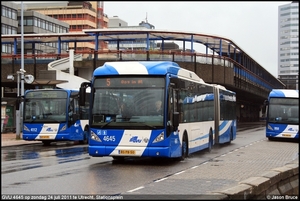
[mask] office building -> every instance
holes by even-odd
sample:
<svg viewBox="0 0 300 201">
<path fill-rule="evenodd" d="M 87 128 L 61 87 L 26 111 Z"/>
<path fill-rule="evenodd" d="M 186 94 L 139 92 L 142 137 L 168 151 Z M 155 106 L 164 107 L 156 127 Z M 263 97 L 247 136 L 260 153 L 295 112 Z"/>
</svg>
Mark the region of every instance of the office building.
<svg viewBox="0 0 300 201">
<path fill-rule="evenodd" d="M 53 18 L 66 23 L 70 26 L 69 32 L 75 32 L 82 33 L 82 29 L 93 29 L 106 28 L 108 23 L 108 18 L 103 12 L 103 1 L 64 1 L 59 4 L 43 2 L 39 3 L 33 4 L 26 3 L 27 10 L 33 10 L 42 14 Z M 80 42 L 76 44 L 76 49 L 79 51 L 84 51 L 88 52 L 94 49 L 95 44 L 91 42 Z M 101 41 L 99 44 L 99 49 L 107 49 L 106 44 Z M 68 48 L 75 48 L 74 44 L 70 44 Z"/>
<path fill-rule="evenodd" d="M 117 16 L 112 16 L 114 17 L 109 17 L 108 28 L 111 29 L 136 29 L 140 30 L 147 29 L 155 29 L 155 26 L 149 23 L 146 16 L 145 21 L 141 21 L 138 26 L 129 26 L 127 22 Z M 131 39 L 133 40 L 125 41 L 120 41 L 118 45 L 116 41 L 112 41 L 108 43 L 108 47 L 110 50 L 114 50 L 118 49 L 123 51 L 128 50 L 144 50 L 147 48 L 147 44 L 145 39 Z M 149 45 L 151 50 L 157 49 L 157 45 L 154 41 L 150 41 Z"/>
<path fill-rule="evenodd" d="M 279 6 L 278 11 L 278 77 L 282 82 L 286 84 L 286 88 L 291 89 L 298 89 L 299 67 L 299 1 L 293 1 L 293 2 Z"/>
<path fill-rule="evenodd" d="M 23 33 L 26 34 L 49 33 L 65 33 L 69 32 L 69 24 L 53 18 L 44 15 L 35 11 L 31 10 L 25 10 L 26 5 L 23 5 Z M 2 9 L 1 20 L 1 31 L 3 35 L 21 34 L 21 5 L 13 2 L 8 2 L 2 1 L 1 4 Z M 24 49 L 24 54 L 42 54 L 57 53 L 57 43 L 37 43 L 33 48 L 31 44 L 25 44 Z M 2 54 L 21 54 L 21 45 L 19 41 L 16 51 L 14 48 L 13 44 L 2 44 Z M 63 43 L 61 48 L 64 53 L 68 48 L 67 44 Z M 42 59 L 44 58 L 38 57 Z"/>
<path fill-rule="evenodd" d="M 7 1 L 1 1 L 1 11 L 2 9 L 1 16 L 1 35 L 13 34 L 17 34 L 18 28 L 18 18 L 17 20 L 18 14 L 18 5 L 15 4 Z M 2 44 L 1 51 L 2 54 L 10 54 L 15 51 L 14 50 L 13 44 Z"/>
</svg>

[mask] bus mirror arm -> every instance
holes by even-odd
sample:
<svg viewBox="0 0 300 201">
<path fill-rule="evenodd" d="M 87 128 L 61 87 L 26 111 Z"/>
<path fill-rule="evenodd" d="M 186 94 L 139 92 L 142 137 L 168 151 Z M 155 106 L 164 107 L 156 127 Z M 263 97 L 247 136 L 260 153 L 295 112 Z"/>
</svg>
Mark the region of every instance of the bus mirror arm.
<svg viewBox="0 0 300 201">
<path fill-rule="evenodd" d="M 269 105 L 269 101 L 267 100 L 265 100 L 264 103 L 265 106 Z"/>
<path fill-rule="evenodd" d="M 179 125 L 179 112 L 174 112 L 173 115 L 173 128 L 177 130 L 177 129 Z"/>
<path fill-rule="evenodd" d="M 71 115 L 71 116 L 74 121 L 78 120 L 79 118 L 80 120 L 80 116 L 78 114 L 74 113 Z"/>
<path fill-rule="evenodd" d="M 85 106 L 85 102 L 86 92 L 87 87 L 90 87 L 91 83 L 89 82 L 83 82 L 80 87 L 79 92 L 79 105 L 81 106 Z"/>
</svg>

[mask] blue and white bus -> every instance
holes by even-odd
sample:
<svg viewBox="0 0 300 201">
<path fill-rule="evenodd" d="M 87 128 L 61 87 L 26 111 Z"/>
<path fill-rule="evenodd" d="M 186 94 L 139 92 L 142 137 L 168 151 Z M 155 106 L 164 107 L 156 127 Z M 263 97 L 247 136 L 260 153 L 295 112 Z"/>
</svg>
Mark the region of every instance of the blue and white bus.
<svg viewBox="0 0 300 201">
<path fill-rule="evenodd" d="M 273 89 L 269 94 L 268 99 L 266 102 L 267 107 L 266 130 L 266 136 L 269 140 L 286 138 L 299 139 L 299 90 L 287 89 Z"/>
<path fill-rule="evenodd" d="M 116 159 L 123 159 L 127 157 L 158 157 L 183 159 L 194 152 L 206 149 L 210 150 L 215 143 L 229 143 L 236 138 L 236 94 L 222 86 L 207 84 L 194 73 L 180 67 L 177 63 L 166 61 L 146 61 L 136 62 L 127 61 L 123 62 L 108 62 L 94 70 L 91 83 L 83 83 L 80 89 L 81 97 L 85 97 L 85 87 L 91 87 L 89 129 L 90 127 L 89 155 L 95 157 L 110 156 Z M 162 102 L 162 113 L 156 114 L 154 103 L 158 100 Z M 81 103 L 86 102 L 81 99 Z"/>
<path fill-rule="evenodd" d="M 44 145 L 50 145 L 51 142 L 62 141 L 77 141 L 88 144 L 88 119 L 89 105 L 88 98 L 85 106 L 79 106 L 79 90 L 59 89 L 37 89 L 35 90 L 27 90 L 24 95 L 23 120 L 22 139 L 29 141 L 42 141 Z"/>
</svg>

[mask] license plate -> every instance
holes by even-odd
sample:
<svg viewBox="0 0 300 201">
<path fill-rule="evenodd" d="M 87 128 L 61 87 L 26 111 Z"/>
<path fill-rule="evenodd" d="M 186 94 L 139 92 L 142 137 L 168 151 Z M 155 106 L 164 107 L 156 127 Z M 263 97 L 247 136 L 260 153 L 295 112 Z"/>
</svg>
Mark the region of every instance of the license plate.
<svg viewBox="0 0 300 201">
<path fill-rule="evenodd" d="M 281 136 L 287 137 L 291 137 L 291 134 L 284 134 Z"/>
<path fill-rule="evenodd" d="M 133 155 L 135 155 L 135 150 L 119 150 L 119 154 Z"/>
<path fill-rule="evenodd" d="M 40 136 L 41 139 L 49 139 L 49 136 Z"/>
</svg>

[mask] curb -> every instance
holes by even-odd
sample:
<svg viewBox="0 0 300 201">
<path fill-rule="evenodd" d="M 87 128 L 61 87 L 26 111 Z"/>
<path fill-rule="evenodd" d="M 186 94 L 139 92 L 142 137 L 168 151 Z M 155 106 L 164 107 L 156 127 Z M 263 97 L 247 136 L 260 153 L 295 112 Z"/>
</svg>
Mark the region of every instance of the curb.
<svg viewBox="0 0 300 201">
<path fill-rule="evenodd" d="M 261 174 L 261 176 L 256 177 L 252 177 L 240 182 L 237 186 L 215 193 L 224 195 L 220 200 L 246 200 L 277 199 L 298 199 L 299 193 L 299 161 L 295 159 L 295 160 L 288 164 L 284 166 L 272 169 Z"/>
</svg>

